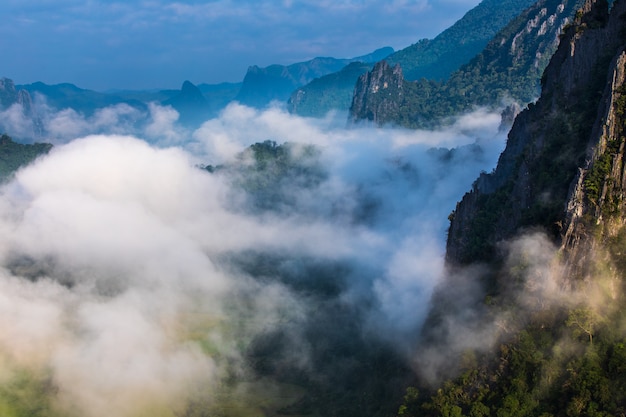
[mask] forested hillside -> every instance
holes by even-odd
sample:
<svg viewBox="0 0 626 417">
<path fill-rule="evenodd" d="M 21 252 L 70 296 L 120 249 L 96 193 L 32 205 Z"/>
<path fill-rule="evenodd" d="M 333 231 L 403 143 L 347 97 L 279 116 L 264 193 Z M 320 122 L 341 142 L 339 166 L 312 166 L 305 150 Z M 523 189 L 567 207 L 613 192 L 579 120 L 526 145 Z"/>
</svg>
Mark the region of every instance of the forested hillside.
<svg viewBox="0 0 626 417">
<path fill-rule="evenodd" d="M 52 148 L 51 144 L 44 143 L 26 144 L 15 143 L 7 134 L 0 135 L 0 182 L 6 181 L 17 169 L 26 165 L 34 160 L 38 157 L 47 153 Z"/>
<path fill-rule="evenodd" d="M 414 81 L 423 78 L 435 81 L 441 81 L 446 79 L 462 65 L 466 63 L 479 53 L 493 38 L 498 32 L 527 8 L 535 3 L 535 0 L 483 0 L 452 26 L 444 31 L 432 40 L 424 39 L 389 56 L 387 60 L 391 65 L 400 64 L 407 80 Z"/>
</svg>

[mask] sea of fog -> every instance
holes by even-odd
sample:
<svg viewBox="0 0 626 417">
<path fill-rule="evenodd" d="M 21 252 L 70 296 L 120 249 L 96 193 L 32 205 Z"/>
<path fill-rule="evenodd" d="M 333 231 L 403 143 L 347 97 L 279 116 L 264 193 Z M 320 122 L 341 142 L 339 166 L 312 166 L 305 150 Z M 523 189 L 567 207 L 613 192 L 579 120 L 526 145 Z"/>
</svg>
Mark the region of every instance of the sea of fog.
<svg viewBox="0 0 626 417">
<path fill-rule="evenodd" d="M 277 108 L 258 110 L 234 104 L 195 130 L 179 127 L 175 110 L 151 104 L 148 117 L 125 105 L 102 109 L 87 117 L 70 110 L 42 112 L 47 140 L 55 144 L 51 152 L 20 171 L 0 191 L 0 380 L 46 381 L 47 404 L 62 415 L 91 417 L 155 415 L 182 415 L 195 400 L 209 407 L 245 396 L 255 398 L 250 384 L 245 389 L 232 380 L 259 382 L 259 374 L 284 377 L 285 369 L 315 374 L 324 360 L 319 340 L 341 345 L 344 336 L 388 346 L 409 362 L 435 288 L 442 280 L 448 216 L 481 172 L 493 170 L 507 136 L 500 128 L 500 115 L 477 110 L 432 131 L 346 126 L 344 115 L 331 114 L 325 119 L 300 118 Z M 287 147 L 294 161 L 303 161 L 301 153 L 314 148 L 304 161 L 317 172 L 316 181 L 290 181 L 289 177 L 263 187 L 281 191 L 258 196 L 246 185 L 250 175 L 266 175 L 248 168 L 256 162 L 243 152 L 251 145 L 269 140 Z M 31 126 L 13 108 L 0 114 L 3 124 L 26 136 Z M 272 356 L 263 350 L 263 341 L 281 357 L 265 367 L 249 359 Z M 260 206 L 258 198 L 282 198 Z M 224 395 L 225 384 L 233 389 Z"/>
</svg>

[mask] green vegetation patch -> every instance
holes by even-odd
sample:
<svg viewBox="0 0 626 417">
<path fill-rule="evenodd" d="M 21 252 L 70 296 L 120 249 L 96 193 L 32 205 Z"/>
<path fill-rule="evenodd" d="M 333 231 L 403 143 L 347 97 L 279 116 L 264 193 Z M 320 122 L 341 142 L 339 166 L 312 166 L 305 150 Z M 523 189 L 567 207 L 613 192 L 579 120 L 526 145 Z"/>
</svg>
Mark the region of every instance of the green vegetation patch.
<svg viewBox="0 0 626 417">
<path fill-rule="evenodd" d="M 20 168 L 34 161 L 36 158 L 49 152 L 53 145 L 45 143 L 25 144 L 15 143 L 8 135 L 4 134 L 0 136 L 0 181 L 5 181 L 16 171 Z"/>
<path fill-rule="evenodd" d="M 7 380 L 0 383 L 0 414 L 4 417 L 60 417 L 63 415 L 54 407 L 54 401 L 56 393 L 56 389 L 49 377 L 45 375 L 40 375 L 28 370 L 23 369 L 15 373 Z"/>
</svg>

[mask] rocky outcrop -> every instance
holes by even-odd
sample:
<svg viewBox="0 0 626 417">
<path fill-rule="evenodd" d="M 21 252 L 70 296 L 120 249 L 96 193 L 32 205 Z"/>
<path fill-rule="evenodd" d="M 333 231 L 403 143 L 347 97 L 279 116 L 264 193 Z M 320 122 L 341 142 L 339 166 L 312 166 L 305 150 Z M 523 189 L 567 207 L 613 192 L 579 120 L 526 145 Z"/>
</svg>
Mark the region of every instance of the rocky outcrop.
<svg viewBox="0 0 626 417">
<path fill-rule="evenodd" d="M 31 114 L 32 110 L 32 100 L 28 91 L 21 89 L 17 90 L 13 80 L 6 78 L 0 78 L 0 103 L 2 108 L 5 109 L 15 104 L 21 105 L 24 110 L 25 114 Z"/>
<path fill-rule="evenodd" d="M 572 274 L 584 275 L 585 256 L 591 256 L 594 245 L 621 234 L 626 220 L 624 153 L 624 129 L 626 102 L 626 88 L 624 84 L 626 38 L 622 35 L 626 29 L 626 0 L 616 0 L 610 14 L 607 0 L 587 0 L 573 24 L 565 29 L 559 46 L 544 74 L 540 100 L 526 108 L 516 119 L 494 173 L 482 175 L 458 205 L 452 216 L 447 245 L 447 259 L 450 264 L 465 264 L 476 260 L 493 261 L 499 257 L 497 242 L 510 238 L 527 228 L 542 228 L 563 248 Z"/>
<path fill-rule="evenodd" d="M 386 61 L 381 61 L 375 65 L 371 72 L 366 73 L 360 76 L 356 84 L 350 112 L 353 121 L 361 120 L 365 120 L 373 122 L 378 125 L 382 125 L 389 121 L 398 111 L 402 103 L 403 89 L 405 81 L 403 76 L 401 67 L 397 65 L 392 68 Z"/>
<path fill-rule="evenodd" d="M 18 101 L 18 94 L 14 83 L 11 79 L 5 78 L 0 78 L 0 102 L 3 108 L 9 107 Z"/>
<path fill-rule="evenodd" d="M 612 61 L 609 72 L 609 81 L 603 95 L 596 122 L 592 134 L 585 165 L 579 169 L 567 202 L 563 230 L 562 246 L 566 253 L 570 270 L 580 275 L 584 275 L 589 255 L 593 255 L 597 246 L 605 246 L 618 239 L 625 232 L 626 218 L 626 169 L 625 165 L 626 105 L 626 51 L 622 50 Z"/>
<path fill-rule="evenodd" d="M 27 90 L 21 88 L 17 89 L 12 79 L 4 78 L 0 78 L 0 110 L 7 110 L 13 106 L 19 106 L 17 111 L 22 113 L 22 117 L 25 123 L 19 121 L 20 128 L 20 132 L 8 132 L 17 135 L 27 135 L 21 139 L 33 140 L 42 136 L 43 132 L 43 123 L 36 113 L 33 104 L 31 96 Z M 7 127 L 3 121 L 5 120 L 0 120 L 0 130 L 5 132 L 11 130 L 14 116 L 7 117 L 11 123 Z M 27 128 L 26 124 L 31 124 Z"/>
</svg>

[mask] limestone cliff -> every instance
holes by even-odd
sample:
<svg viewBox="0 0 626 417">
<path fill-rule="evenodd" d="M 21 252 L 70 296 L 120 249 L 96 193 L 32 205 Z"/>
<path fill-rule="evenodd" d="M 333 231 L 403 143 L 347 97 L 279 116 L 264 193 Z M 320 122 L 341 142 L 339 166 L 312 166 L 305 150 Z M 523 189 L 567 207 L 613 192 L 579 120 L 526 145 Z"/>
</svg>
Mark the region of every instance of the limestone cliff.
<svg viewBox="0 0 626 417">
<path fill-rule="evenodd" d="M 358 78 L 351 106 L 351 116 L 353 121 L 361 120 L 365 120 L 373 122 L 378 125 L 384 124 L 388 115 L 397 113 L 402 103 L 403 90 L 405 81 L 403 76 L 401 67 L 397 65 L 392 68 L 386 61 L 381 61 L 375 65 L 371 72 L 365 73 Z"/>
<path fill-rule="evenodd" d="M 595 254 L 596 246 L 611 246 L 622 238 L 626 232 L 626 201 L 625 197 L 626 185 L 625 149 L 626 123 L 625 113 L 626 109 L 626 52 L 623 48 L 612 60 L 609 71 L 609 81 L 606 86 L 593 129 L 585 163 L 579 170 L 576 176 L 567 202 L 562 234 L 562 247 L 566 249 L 571 270 L 585 273 L 588 256 Z"/>
<path fill-rule="evenodd" d="M 624 130 L 626 102 L 626 88 L 624 84 L 626 35 L 626 0 L 615 1 L 610 13 L 607 0 L 587 0 L 571 26 L 565 28 L 561 41 L 543 76 L 541 97 L 518 116 L 509 135 L 507 145 L 494 172 L 480 177 L 452 214 L 447 246 L 447 259 L 450 264 L 464 264 L 478 260 L 491 261 L 498 259 L 497 242 L 513 237 L 525 228 L 540 228 L 548 232 L 555 242 L 563 248 L 573 274 L 584 274 L 585 258 L 598 243 L 621 236 L 626 219 L 624 155 Z"/>
<path fill-rule="evenodd" d="M 406 407 L 420 411 L 409 415 L 435 417 L 446 415 L 537 416 L 626 416 L 626 369 L 612 366 L 625 363 L 626 356 L 614 356 L 624 345 L 626 250 L 625 156 L 626 146 L 626 0 L 616 0 L 610 10 L 607 0 L 586 0 L 572 25 L 565 28 L 559 47 L 543 75 L 541 97 L 518 115 L 509 134 L 507 145 L 493 173 L 481 175 L 452 213 L 447 246 L 448 275 L 435 292 L 427 321 L 422 330 L 424 345 L 443 357 L 437 377 L 455 376 L 424 401 L 407 402 Z M 424 368 L 431 365 L 426 361 L 420 362 Z"/>
</svg>

